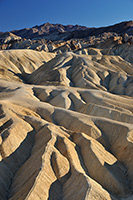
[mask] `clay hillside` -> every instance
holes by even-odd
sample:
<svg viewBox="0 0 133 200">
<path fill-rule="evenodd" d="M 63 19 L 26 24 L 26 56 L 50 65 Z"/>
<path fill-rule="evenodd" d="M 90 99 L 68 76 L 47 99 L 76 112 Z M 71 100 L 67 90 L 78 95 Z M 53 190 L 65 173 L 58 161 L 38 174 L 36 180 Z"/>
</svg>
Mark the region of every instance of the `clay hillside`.
<svg viewBox="0 0 133 200">
<path fill-rule="evenodd" d="M 60 24 L 53 24 L 47 23 L 42 25 L 4 33 L 0 32 L 0 147 L 0 200 L 93 200 L 133 200 L 133 21 L 129 21 L 107 27 L 97 28 L 91 28 L 75 25 L 64 26 Z"/>
</svg>

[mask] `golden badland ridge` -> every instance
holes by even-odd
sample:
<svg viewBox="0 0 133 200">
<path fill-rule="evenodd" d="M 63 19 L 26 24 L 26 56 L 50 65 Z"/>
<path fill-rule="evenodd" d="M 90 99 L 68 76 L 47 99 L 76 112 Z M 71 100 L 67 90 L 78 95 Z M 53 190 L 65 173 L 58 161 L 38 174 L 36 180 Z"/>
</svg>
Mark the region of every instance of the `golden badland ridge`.
<svg viewBox="0 0 133 200">
<path fill-rule="evenodd" d="M 98 34 L 80 38 L 70 38 L 70 32 L 68 37 L 66 29 L 59 27 L 65 39 L 48 41 L 48 34 L 43 37 L 31 39 L 15 34 L 18 32 L 6 33 L 1 33 L 0 67 L 0 200 L 96 200 L 133 200 L 133 40 L 131 32 L 132 26 L 130 21 L 130 34 L 126 32 L 121 34 L 108 30 Z M 76 27 L 75 33 L 82 34 L 78 27 Z M 129 30 L 124 28 L 120 30 Z M 85 31 L 89 31 L 82 27 Z M 54 32 L 52 36 L 54 39 Z"/>
</svg>

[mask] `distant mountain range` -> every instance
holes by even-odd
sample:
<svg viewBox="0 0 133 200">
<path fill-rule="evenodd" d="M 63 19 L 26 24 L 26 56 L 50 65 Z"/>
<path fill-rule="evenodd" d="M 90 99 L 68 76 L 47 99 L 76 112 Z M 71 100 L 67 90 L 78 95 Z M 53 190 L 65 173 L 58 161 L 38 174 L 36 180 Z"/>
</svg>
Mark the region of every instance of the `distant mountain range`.
<svg viewBox="0 0 133 200">
<path fill-rule="evenodd" d="M 86 42 L 88 47 L 88 45 L 92 45 L 96 47 L 101 43 L 112 37 L 116 37 L 112 40 L 114 41 L 118 40 L 117 41 L 118 44 L 127 42 L 131 44 L 133 43 L 133 21 L 126 21 L 110 26 L 106 27 L 94 28 L 89 28 L 84 26 L 74 25 L 69 25 L 65 26 L 60 24 L 54 24 L 46 23 L 42 25 L 33 27 L 31 28 L 26 28 L 19 30 L 15 30 L 8 32 L 0 32 L 0 48 L 1 50 L 12 49 L 30 49 L 42 51 L 41 50 L 52 52 L 55 49 L 61 51 L 65 51 L 77 49 L 77 45 L 78 43 L 78 48 L 81 48 L 82 44 L 82 42 Z M 59 45 L 59 41 L 64 43 L 60 44 Z M 114 42 L 114 46 L 115 44 L 117 42 Z M 62 46 L 65 45 L 64 47 Z M 63 50 L 61 49 L 64 48 Z"/>
<path fill-rule="evenodd" d="M 96 36 L 105 32 L 113 32 L 118 34 L 122 34 L 127 33 L 128 35 L 132 35 L 133 33 L 133 21 L 125 21 L 111 26 L 96 28 L 91 28 L 83 26 L 75 25 L 68 25 L 56 24 L 46 23 L 42 25 L 38 26 L 37 25 L 31 28 L 26 28 L 19 30 L 14 30 L 10 32 L 12 33 L 23 38 L 29 39 L 40 38 L 45 38 L 55 40 L 64 39 L 66 40 L 74 38 L 84 38 L 90 36 Z"/>
</svg>

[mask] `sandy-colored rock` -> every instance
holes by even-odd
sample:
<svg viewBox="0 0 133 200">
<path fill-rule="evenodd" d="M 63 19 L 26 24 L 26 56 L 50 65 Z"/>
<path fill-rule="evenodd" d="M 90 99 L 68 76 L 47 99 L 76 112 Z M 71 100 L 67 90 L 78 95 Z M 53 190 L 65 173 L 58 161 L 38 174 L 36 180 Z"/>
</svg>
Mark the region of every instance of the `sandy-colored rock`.
<svg viewBox="0 0 133 200">
<path fill-rule="evenodd" d="M 132 44 L 122 43 L 122 37 L 115 36 L 111 39 L 98 43 L 98 38 L 90 38 L 97 44 L 97 48 L 93 47 L 89 47 L 87 42 L 73 41 L 55 43 L 51 42 L 44 44 L 48 51 L 52 51 L 56 53 L 50 53 L 42 51 L 28 50 L 10 50 L 0 51 L 0 200 L 41 200 L 131 200 L 133 193 L 133 89 L 133 69 L 128 46 Z M 25 40 L 21 40 L 20 45 L 30 44 L 32 49 L 42 48 L 41 44 Z M 108 50 L 103 51 L 103 46 L 107 46 L 111 44 L 110 55 Z M 124 48 L 123 53 L 127 47 L 128 51 L 123 55 L 119 48 Z M 101 36 L 103 40 L 110 35 L 109 34 Z"/>
<path fill-rule="evenodd" d="M 54 53 L 47 53 L 43 51 L 39 52 L 31 50 L 7 50 L 5 51 L 0 51 L 0 78 L 7 79 L 7 80 L 22 81 L 21 75 L 23 75 L 23 80 L 25 76 L 25 74 L 28 74 L 32 72 L 42 65 L 42 64 L 47 62 L 56 56 L 55 55 Z"/>
</svg>

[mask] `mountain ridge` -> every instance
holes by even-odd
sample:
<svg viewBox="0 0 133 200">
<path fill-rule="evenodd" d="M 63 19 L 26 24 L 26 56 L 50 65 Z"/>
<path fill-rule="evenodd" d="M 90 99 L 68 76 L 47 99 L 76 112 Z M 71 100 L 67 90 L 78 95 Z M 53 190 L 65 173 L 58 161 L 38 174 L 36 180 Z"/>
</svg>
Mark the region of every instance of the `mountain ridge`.
<svg viewBox="0 0 133 200">
<path fill-rule="evenodd" d="M 114 25 L 102 27 L 94 28 L 96 27 L 89 27 L 78 25 L 70 25 L 54 24 L 48 23 L 48 22 L 38 26 L 38 25 L 35 26 L 31 28 L 26 28 L 18 30 L 14 30 L 10 31 L 12 33 L 23 38 L 24 37 L 27 39 L 32 39 L 37 37 L 44 36 L 44 37 L 53 33 L 63 34 L 64 33 L 73 33 L 68 37 L 78 38 L 82 38 L 87 36 L 88 35 L 96 35 L 101 34 L 104 32 L 115 32 L 119 34 L 125 34 L 123 33 L 133 34 L 133 22 L 131 19 L 130 21 L 126 21 L 114 24 Z M 75 31 L 79 33 L 75 35 Z"/>
</svg>

